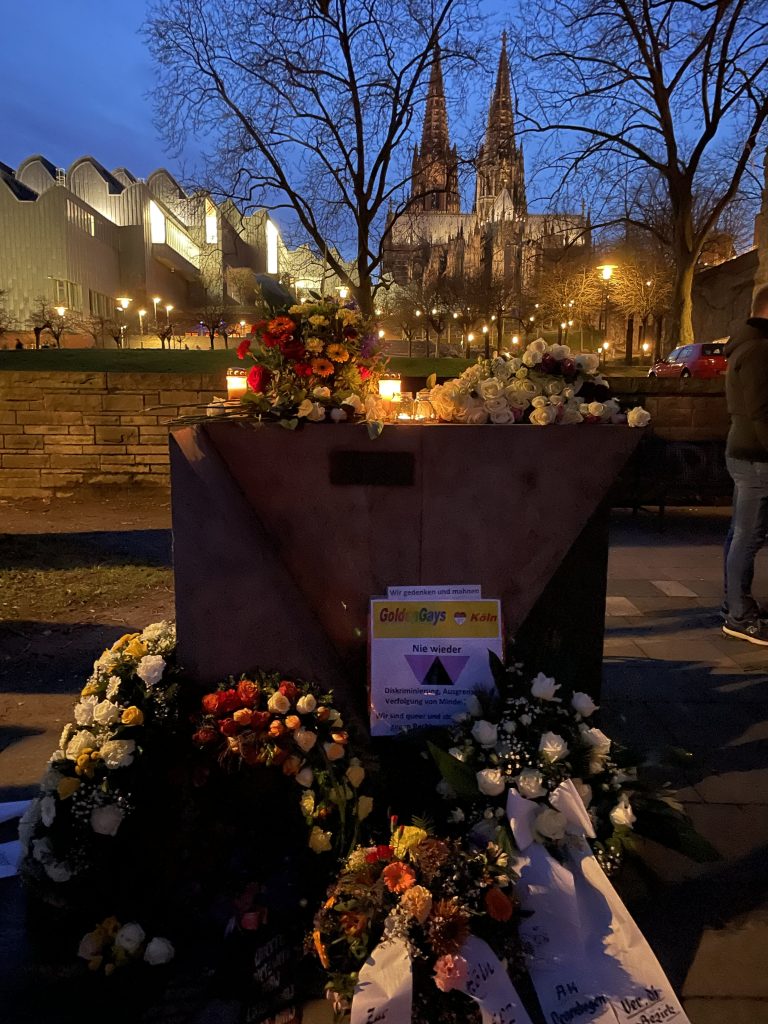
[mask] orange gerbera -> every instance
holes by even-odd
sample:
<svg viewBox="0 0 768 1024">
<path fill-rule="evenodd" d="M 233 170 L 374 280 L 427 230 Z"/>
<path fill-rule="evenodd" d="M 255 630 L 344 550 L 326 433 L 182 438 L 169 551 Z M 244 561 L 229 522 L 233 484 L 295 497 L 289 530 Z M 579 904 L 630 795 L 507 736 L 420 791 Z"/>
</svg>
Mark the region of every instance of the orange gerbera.
<svg viewBox="0 0 768 1024">
<path fill-rule="evenodd" d="M 349 350 L 343 345 L 338 343 L 334 343 L 327 346 L 326 351 L 328 358 L 335 362 L 340 363 L 348 361 L 349 357 Z"/>
<path fill-rule="evenodd" d="M 296 324 L 294 320 L 286 316 L 278 316 L 269 321 L 266 329 L 272 334 L 277 335 L 292 334 L 296 328 Z"/>
<path fill-rule="evenodd" d="M 315 949 L 322 965 L 325 970 L 328 970 L 330 966 L 330 962 L 326 948 L 322 940 L 320 930 L 316 929 L 313 932 L 313 941 Z"/>
<path fill-rule="evenodd" d="M 416 878 L 415 874 L 412 868 L 400 861 L 396 861 L 386 866 L 382 874 L 385 884 L 390 891 L 394 893 L 404 893 L 415 884 Z"/>
<path fill-rule="evenodd" d="M 334 372 L 334 366 L 328 359 L 322 358 L 316 358 L 312 360 L 312 372 L 319 377 L 324 377 L 332 375 Z"/>
</svg>

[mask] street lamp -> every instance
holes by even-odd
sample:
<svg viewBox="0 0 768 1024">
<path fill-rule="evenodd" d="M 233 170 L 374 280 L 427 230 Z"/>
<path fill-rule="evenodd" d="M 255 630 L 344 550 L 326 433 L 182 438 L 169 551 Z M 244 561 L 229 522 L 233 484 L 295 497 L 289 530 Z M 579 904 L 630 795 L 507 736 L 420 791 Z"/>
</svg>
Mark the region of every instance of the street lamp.
<svg viewBox="0 0 768 1024">
<path fill-rule="evenodd" d="M 344 286 L 338 288 L 339 296 L 342 301 L 347 299 L 349 293 L 349 289 Z"/>
<path fill-rule="evenodd" d="M 239 323 L 239 324 L 241 331 L 241 336 L 243 333 L 244 329 L 246 325 L 246 321 L 242 319 Z"/>
<path fill-rule="evenodd" d="M 140 326 L 140 334 L 144 335 L 144 318 L 146 314 L 146 309 L 139 309 L 138 314 Z"/>
<path fill-rule="evenodd" d="M 601 278 L 605 285 L 603 321 L 603 327 L 604 337 L 607 338 L 608 328 L 608 308 L 610 281 L 617 266 L 612 264 L 604 264 L 597 267 L 597 269 L 600 273 Z"/>
<path fill-rule="evenodd" d="M 164 306 L 166 313 L 166 320 L 167 324 L 170 324 L 170 319 L 169 314 L 174 308 L 173 304 L 168 304 Z"/>
<path fill-rule="evenodd" d="M 56 306 L 56 311 L 59 317 L 63 319 L 65 315 L 67 310 L 65 306 Z"/>
<path fill-rule="evenodd" d="M 157 323 L 157 309 L 158 305 L 161 301 L 161 297 L 152 297 L 153 307 L 153 316 L 155 324 Z"/>
</svg>

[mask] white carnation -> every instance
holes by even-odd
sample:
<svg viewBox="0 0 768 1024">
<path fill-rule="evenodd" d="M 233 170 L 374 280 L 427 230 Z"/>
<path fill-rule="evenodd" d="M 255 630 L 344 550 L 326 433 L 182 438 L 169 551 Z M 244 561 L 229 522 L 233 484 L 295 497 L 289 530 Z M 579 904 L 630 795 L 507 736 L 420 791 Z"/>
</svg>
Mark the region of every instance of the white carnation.
<svg viewBox="0 0 768 1024">
<path fill-rule="evenodd" d="M 122 926 L 117 933 L 114 940 L 114 946 L 125 951 L 129 955 L 134 955 L 137 953 L 145 939 L 145 933 L 142 927 L 136 922 L 129 922 Z"/>
<path fill-rule="evenodd" d="M 163 674 L 166 664 L 165 660 L 159 655 L 145 655 L 139 662 L 136 669 L 136 674 L 145 682 L 146 686 L 150 689 L 159 682 Z"/>
<path fill-rule="evenodd" d="M 118 769 L 129 766 L 133 761 L 136 745 L 135 740 L 109 740 L 101 745 L 100 751 L 102 759 L 108 769 Z"/>
<path fill-rule="evenodd" d="M 80 726 L 88 726 L 93 723 L 95 707 L 99 700 L 98 695 L 90 695 L 83 698 L 74 706 L 74 716 L 76 724 Z"/>
<path fill-rule="evenodd" d="M 69 760 L 76 761 L 79 755 L 87 749 L 95 750 L 98 746 L 98 742 L 94 734 L 88 730 L 79 730 L 72 738 L 69 742 L 66 748 L 66 756 Z"/>
</svg>

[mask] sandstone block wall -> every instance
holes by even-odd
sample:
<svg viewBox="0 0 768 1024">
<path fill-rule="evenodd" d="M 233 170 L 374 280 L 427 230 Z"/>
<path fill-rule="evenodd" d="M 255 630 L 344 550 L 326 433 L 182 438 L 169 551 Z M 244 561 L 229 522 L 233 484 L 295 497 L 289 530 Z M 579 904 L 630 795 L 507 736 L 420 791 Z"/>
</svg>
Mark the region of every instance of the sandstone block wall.
<svg viewBox="0 0 768 1024">
<path fill-rule="evenodd" d="M 0 497 L 45 497 L 87 485 L 132 484 L 169 486 L 168 424 L 180 416 L 203 414 L 213 395 L 227 396 L 222 375 L 153 373 L 0 372 Z"/>
<path fill-rule="evenodd" d="M 44 497 L 89 485 L 130 484 L 169 486 L 168 425 L 178 417 L 202 413 L 214 394 L 226 396 L 222 374 L 23 372 L 0 372 L 0 498 Z M 665 440 L 692 442 L 724 441 L 728 427 L 723 380 L 653 380 L 646 378 L 613 378 L 614 393 L 634 404 L 641 404 L 651 413 L 653 434 Z"/>
</svg>

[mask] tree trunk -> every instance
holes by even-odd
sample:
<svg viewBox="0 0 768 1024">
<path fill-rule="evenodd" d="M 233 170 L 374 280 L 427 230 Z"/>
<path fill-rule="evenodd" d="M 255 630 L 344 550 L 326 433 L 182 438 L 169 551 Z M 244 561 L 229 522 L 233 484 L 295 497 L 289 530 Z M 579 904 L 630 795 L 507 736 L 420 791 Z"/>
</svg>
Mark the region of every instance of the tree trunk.
<svg viewBox="0 0 768 1024">
<path fill-rule="evenodd" d="M 35 326 L 33 329 L 35 340 L 35 349 L 38 350 L 40 349 L 40 341 L 42 330 L 42 328 Z"/>
<path fill-rule="evenodd" d="M 634 316 L 630 315 L 627 320 L 625 355 L 625 364 L 631 366 L 633 363 L 634 322 Z"/>
<path fill-rule="evenodd" d="M 655 323 L 656 329 L 655 333 L 654 356 L 654 362 L 659 361 L 662 357 L 662 343 L 664 323 L 664 318 L 660 315 L 655 317 Z"/>
<path fill-rule="evenodd" d="M 692 317 L 692 287 L 699 250 L 694 242 L 694 237 L 692 213 L 688 208 L 678 210 L 673 252 L 676 271 L 669 314 L 667 318 L 665 337 L 667 351 L 683 345 L 692 344 L 694 340 Z"/>
</svg>

